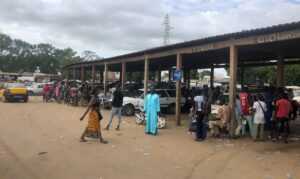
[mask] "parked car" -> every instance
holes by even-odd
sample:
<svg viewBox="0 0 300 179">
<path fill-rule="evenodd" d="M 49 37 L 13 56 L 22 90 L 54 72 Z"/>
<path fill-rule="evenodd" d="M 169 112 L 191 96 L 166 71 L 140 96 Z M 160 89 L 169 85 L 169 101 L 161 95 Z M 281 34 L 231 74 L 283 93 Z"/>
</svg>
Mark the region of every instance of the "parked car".
<svg viewBox="0 0 300 179">
<path fill-rule="evenodd" d="M 98 96 L 98 97 L 100 101 L 101 105 L 103 105 L 103 108 L 106 109 L 111 109 L 112 105 L 112 95 L 111 93 L 107 93 L 105 96 L 104 93 L 100 93 Z"/>
<path fill-rule="evenodd" d="M 28 93 L 30 95 L 41 95 L 43 92 L 44 83 L 32 83 L 31 85 L 27 87 Z"/>
<path fill-rule="evenodd" d="M 0 97 L 2 94 L 2 100 L 4 100 L 6 102 L 17 101 L 15 100 L 19 101 L 21 100 L 25 102 L 28 102 L 28 91 L 24 84 L 20 83 L 7 83 L 5 84 L 4 85 L 4 90 L 0 90 L 2 91 Z"/>
<path fill-rule="evenodd" d="M 293 92 L 293 97 L 294 95 L 293 100 L 297 101 L 300 105 L 300 89 L 295 90 Z"/>
<path fill-rule="evenodd" d="M 104 93 L 100 93 L 98 96 L 101 102 L 101 103 L 105 109 L 111 109 L 112 105 L 112 102 L 113 92 L 115 89 L 116 88 L 112 88 L 110 91 L 109 90 L 105 96 Z M 133 97 L 135 98 L 140 96 L 143 92 L 139 90 L 129 89 L 127 89 L 122 91 L 124 97 Z"/>
<path fill-rule="evenodd" d="M 293 96 L 293 100 L 298 101 L 296 102 L 300 103 L 300 87 L 298 86 L 287 86 L 285 87 L 289 90 L 291 90 L 292 94 L 291 95 Z"/>
<path fill-rule="evenodd" d="M 162 110 L 166 110 L 169 113 L 175 113 L 176 101 L 176 90 L 174 89 L 156 89 L 156 93 L 160 96 L 160 105 L 162 109 Z M 136 110 L 143 106 L 144 106 L 144 94 L 143 90 L 138 90 L 136 96 L 132 97 L 125 96 L 123 100 L 123 107 L 122 111 L 124 115 L 133 115 Z M 182 107 L 185 103 L 185 99 L 183 96 L 181 99 L 181 105 Z"/>
</svg>

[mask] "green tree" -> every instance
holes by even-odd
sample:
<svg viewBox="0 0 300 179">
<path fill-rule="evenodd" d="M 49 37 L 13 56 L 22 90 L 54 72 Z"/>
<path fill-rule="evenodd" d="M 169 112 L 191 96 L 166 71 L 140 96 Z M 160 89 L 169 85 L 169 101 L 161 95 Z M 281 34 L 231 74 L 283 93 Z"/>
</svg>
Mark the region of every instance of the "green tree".
<svg viewBox="0 0 300 179">
<path fill-rule="evenodd" d="M 199 74 L 199 78 L 202 79 L 205 77 L 203 76 L 210 76 L 210 73 L 212 73 L 208 70 L 203 70 L 205 71 L 201 71 Z"/>
<path fill-rule="evenodd" d="M 300 65 L 298 64 L 294 65 L 288 65 L 286 66 L 284 74 L 285 76 L 286 85 L 295 85 L 300 86 Z"/>
<path fill-rule="evenodd" d="M 65 66 L 74 63 L 82 61 L 80 57 L 76 55 L 78 53 L 71 48 L 61 49 L 56 48 L 50 44 L 46 44 L 44 43 L 33 45 L 21 40 L 15 39 L 11 39 L 8 35 L 0 34 L 0 70 L 7 72 L 22 72 L 26 71 L 29 72 L 33 72 L 39 65 L 41 72 L 46 73 L 56 73 L 60 71 Z"/>
<path fill-rule="evenodd" d="M 199 73 L 197 69 L 192 69 L 194 70 L 190 70 L 190 78 L 193 79 L 197 79 L 198 81 L 199 77 Z"/>
<path fill-rule="evenodd" d="M 276 66 L 268 66 L 266 67 L 257 67 L 245 68 L 244 71 L 244 83 L 246 84 L 253 83 L 251 84 L 256 83 L 256 80 L 259 80 L 265 82 L 263 83 L 276 84 Z M 300 85 L 300 64 L 295 64 L 297 65 L 287 65 L 285 66 L 284 77 L 286 83 L 284 84 L 289 85 Z M 240 79 L 241 75 L 238 75 L 238 81 L 240 81 Z M 240 74 L 240 72 L 237 73 Z"/>
</svg>

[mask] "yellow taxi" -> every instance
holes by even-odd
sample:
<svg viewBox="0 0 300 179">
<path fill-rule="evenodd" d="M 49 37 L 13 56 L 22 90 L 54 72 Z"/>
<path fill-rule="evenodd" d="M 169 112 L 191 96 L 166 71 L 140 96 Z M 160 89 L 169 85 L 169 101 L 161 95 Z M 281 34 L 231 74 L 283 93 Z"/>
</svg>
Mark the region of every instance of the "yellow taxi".
<svg viewBox="0 0 300 179">
<path fill-rule="evenodd" d="M 0 89 L 0 96 L 1 100 L 5 101 L 6 102 L 17 101 L 21 101 L 28 102 L 28 91 L 24 84 L 20 83 L 5 83 L 3 87 L 5 88 Z"/>
</svg>

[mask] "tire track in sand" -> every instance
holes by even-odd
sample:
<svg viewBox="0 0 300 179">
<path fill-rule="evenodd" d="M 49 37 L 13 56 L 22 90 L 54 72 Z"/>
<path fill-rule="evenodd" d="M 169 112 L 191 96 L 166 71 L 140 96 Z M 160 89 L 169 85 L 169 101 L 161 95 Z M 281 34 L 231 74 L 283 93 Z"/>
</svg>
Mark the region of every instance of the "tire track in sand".
<svg viewBox="0 0 300 179">
<path fill-rule="evenodd" d="M 224 150 L 226 151 L 220 151 L 216 149 L 213 149 L 213 152 L 209 153 L 207 156 L 200 159 L 195 162 L 192 167 L 190 171 L 186 177 L 183 178 L 186 179 L 192 179 L 195 174 L 197 168 L 200 167 L 201 164 L 205 164 L 205 162 L 209 162 L 212 158 L 217 158 L 218 161 L 220 156 L 223 159 L 219 161 L 223 163 L 219 163 L 220 165 L 213 167 L 212 165 L 210 169 L 211 171 L 214 167 L 214 173 L 213 171 L 210 178 L 217 178 L 223 173 L 226 168 L 227 164 L 234 159 L 234 156 L 236 156 L 241 153 L 241 151 L 235 150 L 236 151 L 231 151 L 228 153 L 230 151 Z"/>
<path fill-rule="evenodd" d="M 27 178 L 34 179 L 40 179 L 40 177 L 39 177 L 34 173 L 32 169 L 27 166 L 27 165 L 22 162 L 22 161 L 10 147 L 5 143 L 1 137 L 0 138 L 0 145 L 7 155 L 9 155 L 16 164 L 17 165 L 16 168 L 18 167 L 22 169 L 24 171 L 22 179 L 23 177 L 24 179 L 24 174 L 25 174 L 29 177 Z"/>
</svg>

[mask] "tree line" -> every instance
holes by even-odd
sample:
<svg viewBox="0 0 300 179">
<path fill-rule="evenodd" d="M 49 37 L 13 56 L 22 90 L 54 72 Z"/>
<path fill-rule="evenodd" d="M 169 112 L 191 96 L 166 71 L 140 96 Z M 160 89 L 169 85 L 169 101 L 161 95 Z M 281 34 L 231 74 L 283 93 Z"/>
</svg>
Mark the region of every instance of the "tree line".
<svg viewBox="0 0 300 179">
<path fill-rule="evenodd" d="M 249 83 L 254 83 L 258 80 L 263 82 L 266 83 L 275 85 L 277 80 L 277 71 L 276 66 L 267 66 L 265 67 L 253 67 L 245 68 L 244 71 L 244 81 L 246 84 Z M 292 65 L 285 65 L 284 71 L 284 75 L 285 85 L 295 85 L 300 86 L 300 65 L 298 64 L 294 64 Z M 240 75 L 238 75 L 238 79 L 240 79 Z"/>
<path fill-rule="evenodd" d="M 57 73 L 61 71 L 62 67 L 69 64 L 83 61 L 85 59 L 76 54 L 78 53 L 71 48 L 61 49 L 57 48 L 48 43 L 33 44 L 17 39 L 12 39 L 10 36 L 0 33 L 0 70 L 6 72 L 14 72 L 18 73 L 23 72 L 34 72 L 37 67 L 39 67 L 42 73 Z"/>
</svg>

